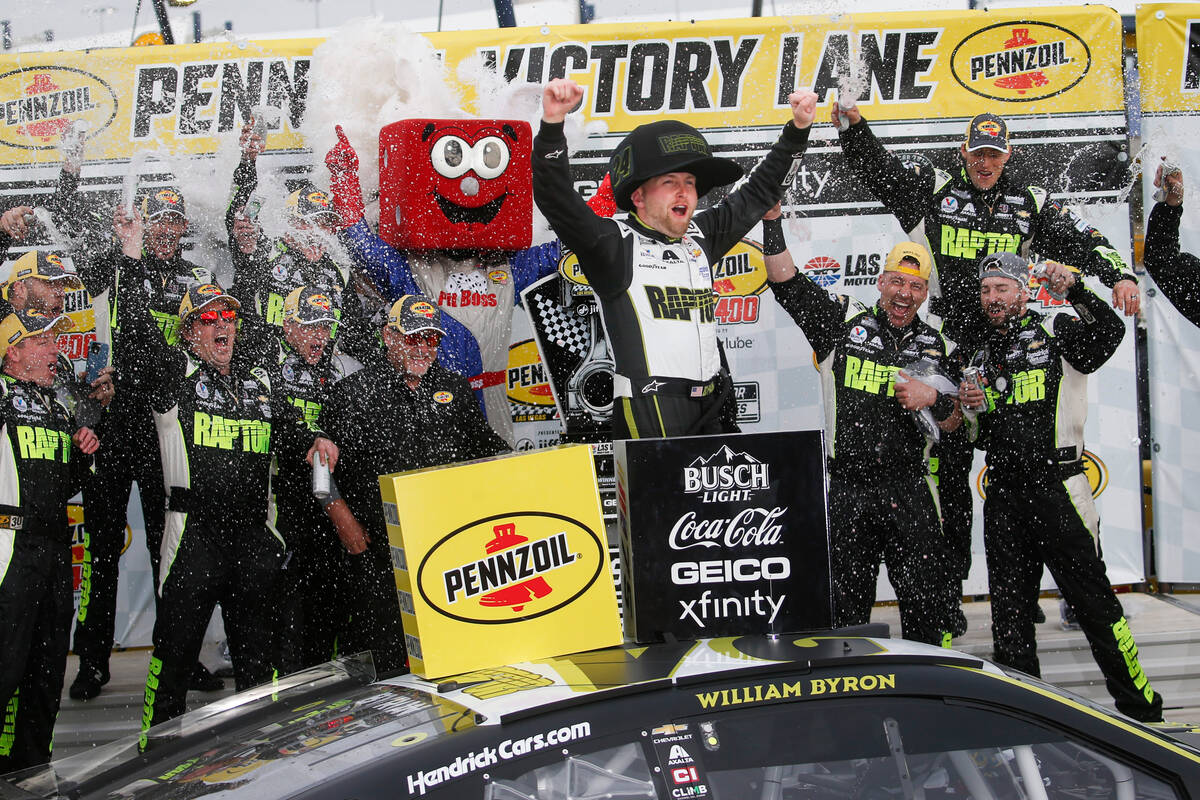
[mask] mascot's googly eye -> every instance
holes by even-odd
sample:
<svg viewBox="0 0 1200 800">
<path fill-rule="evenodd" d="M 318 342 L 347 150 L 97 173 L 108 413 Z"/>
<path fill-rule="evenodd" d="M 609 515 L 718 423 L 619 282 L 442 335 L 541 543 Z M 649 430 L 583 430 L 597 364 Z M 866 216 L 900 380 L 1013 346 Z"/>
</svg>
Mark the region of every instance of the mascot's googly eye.
<svg viewBox="0 0 1200 800">
<path fill-rule="evenodd" d="M 463 175 L 473 167 L 472 147 L 460 137 L 454 136 L 446 136 L 435 143 L 430 153 L 430 159 L 435 170 L 444 177 L 453 179 Z"/>
<path fill-rule="evenodd" d="M 474 147 L 474 170 L 481 179 L 493 179 L 503 174 L 509 162 L 510 156 L 508 147 L 501 138 L 493 136 L 488 136 L 476 143 Z"/>
</svg>

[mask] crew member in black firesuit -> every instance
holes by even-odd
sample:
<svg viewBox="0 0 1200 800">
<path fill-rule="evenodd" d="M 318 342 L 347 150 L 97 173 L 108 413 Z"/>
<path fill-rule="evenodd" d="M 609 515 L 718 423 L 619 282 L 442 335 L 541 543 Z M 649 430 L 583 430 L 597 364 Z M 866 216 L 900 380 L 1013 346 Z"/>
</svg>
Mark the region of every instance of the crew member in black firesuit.
<svg viewBox="0 0 1200 800">
<path fill-rule="evenodd" d="M 392 305 L 382 332 L 387 361 L 357 371 L 334 386 L 320 416 L 321 428 L 343 445 L 334 477 L 336 495 L 326 507 L 359 577 L 354 605 L 353 648 L 372 650 L 379 673 L 393 672 L 404 667 L 406 654 L 378 479 L 382 475 L 497 455 L 508 450 L 507 444 L 489 426 L 467 380 L 436 363 L 437 349 L 444 332 L 440 324 L 441 312 L 429 297 L 406 294 Z"/>
<path fill-rule="evenodd" d="M 276 602 L 281 614 L 279 667 L 284 674 L 333 659 L 345 639 L 350 612 L 347 600 L 352 591 L 347 554 L 333 526 L 312 492 L 312 471 L 301 450 L 277 454 L 277 472 L 272 481 L 278 528 L 289 552 Z M 277 357 L 281 392 L 302 412 L 306 424 L 316 431 L 320 412 L 334 384 L 344 376 L 345 357 L 336 353 L 331 337 L 336 308 L 331 297 L 311 286 L 294 289 L 285 300 L 283 311 L 283 338 L 279 341 Z"/>
<path fill-rule="evenodd" d="M 1144 257 L 1144 266 L 1159 288 L 1184 317 L 1195 325 L 1200 326 L 1200 258 L 1190 253 L 1180 251 L 1179 230 L 1183 209 L 1184 187 L 1182 171 L 1176 168 L 1165 172 L 1160 164 L 1153 184 L 1165 192 L 1164 200 L 1157 202 L 1152 209 L 1146 227 Z"/>
<path fill-rule="evenodd" d="M 629 214 L 621 221 L 597 216 L 574 190 L 563 132 L 564 118 L 582 99 L 584 90 L 571 80 L 554 79 L 544 88 L 542 123 L 534 142 L 533 165 L 534 200 L 564 245 L 576 254 L 589 284 L 597 296 L 615 356 L 613 437 L 619 439 L 718 433 L 737 430 L 731 380 L 716 333 L 712 267 L 782 197 L 782 184 L 792 164 L 804 151 L 815 112 L 816 94 L 796 91 L 789 96 L 793 116 L 772 148 L 744 185 L 713 207 L 696 215 L 697 201 L 713 187 L 732 183 L 742 175 L 742 168 L 731 160 L 712 156 L 707 142 L 697 130 L 679 121 L 665 120 L 639 126 L 618 145 L 608 167 L 616 206 Z"/>
<path fill-rule="evenodd" d="M 287 234 L 270 241 L 261 235 L 260 220 L 250 218 L 247 206 L 258 186 L 257 157 L 265 145 L 264 140 L 247 124 L 241 134 L 242 158 L 234 173 L 231 198 L 226 214 L 230 250 L 234 263 L 234 279 L 230 293 L 242 303 L 247 322 L 266 327 L 276 337 L 282 337 L 282 315 L 284 299 L 299 286 L 312 286 L 331 296 L 340 319 L 333 329 L 341 350 L 364 364 L 381 359 L 379 341 L 354 285 L 352 271 L 331 256 L 329 249 L 335 242 L 340 220 L 331 195 L 305 181 L 285 199 Z"/>
<path fill-rule="evenodd" d="M 147 728 L 183 713 L 189 673 L 196 660 L 216 602 L 221 604 L 238 691 L 273 678 L 273 587 L 285 556 L 283 541 L 268 519 L 271 454 L 307 448 L 307 455 L 336 463 L 337 447 L 305 426 L 301 414 L 278 387 L 278 377 L 235 352 L 239 302 L 212 283 L 189 287 L 178 308 L 180 349 L 167 346 L 150 315 L 147 292 L 128 292 L 121 311 L 132 380 L 131 390 L 142 393 L 151 406 L 163 456 L 161 467 L 168 498 L 158 593 L 159 598 L 142 722 L 144 746 Z M 141 287 L 142 221 L 118 208 L 113 223 L 124 254 L 119 266 L 133 285 Z"/>
<path fill-rule="evenodd" d="M 1049 316 L 1027 309 L 1029 265 L 1025 258 L 1005 252 L 985 256 L 979 267 L 981 307 L 991 326 L 991 333 L 969 362 L 984 369 L 986 392 L 962 382 L 959 397 L 970 429 L 977 432 L 977 446 L 987 450 L 988 481 L 984 512 L 984 536 L 990 588 L 995 661 L 1039 676 L 1035 631 L 1035 610 L 1043 564 L 1047 567 L 1082 628 L 1118 710 L 1140 721 L 1162 720 L 1162 697 L 1152 689 L 1138 659 L 1135 641 L 1105 572 L 1099 540 L 1099 519 L 1083 460 L 1083 435 L 1087 406 L 1087 375 L 1099 369 L 1119 347 L 1125 326 L 1116 312 L 1084 286 L 1065 265 L 1047 264 L 1049 289 L 1065 295 L 1079 317 L 1064 312 Z M 974 425 L 971 412 L 982 408 Z"/>
<path fill-rule="evenodd" d="M 98 441 L 91 428 L 78 428 L 70 412 L 56 398 L 53 388 L 58 367 L 57 333 L 73 326 L 68 318 L 33 310 L 9 313 L 0 324 L 0 358 L 4 359 L 0 384 L 0 552 L 0 702 L 4 709 L 0 740 L 0 775 L 49 761 L 66 666 L 73 601 L 70 533 L 66 513 L 67 503 L 85 481 Z"/>
<path fill-rule="evenodd" d="M 127 522 L 127 509 L 132 483 L 137 481 L 152 571 L 158 585 L 165 502 L 160 453 L 150 405 L 144 395 L 128 388 L 140 377 L 132 374 L 120 310 L 129 293 L 148 293 L 149 310 L 167 345 L 178 342 L 178 306 L 188 289 L 212 281 L 211 271 L 182 257 L 181 239 L 188 229 L 185 196 L 174 186 L 147 189 L 138 205 L 146 222 L 145 251 L 131 278 L 124 273 L 120 253 L 111 245 L 111 233 L 100 236 L 98 209 L 86 209 L 91 229 L 82 233 L 94 243 L 76 255 L 77 270 L 92 300 L 98 330 L 105 327 L 111 342 L 110 362 L 116 367 L 116 395 L 103 420 L 104 439 L 96 458 L 96 475 L 85 496 L 87 543 L 85 558 L 90 568 L 82 595 L 89 599 L 77 616 L 74 649 L 80 659 L 79 671 L 68 692 L 73 699 L 94 699 L 109 680 L 108 661 L 113 642 L 119 558 Z M 215 692 L 225 685 L 197 661 L 190 677 L 190 688 Z M 104 222 L 111 227 L 111 214 Z"/>
<path fill-rule="evenodd" d="M 927 297 L 931 260 L 925 248 L 911 241 L 898 244 L 891 251 L 877 280 L 880 300 L 871 308 L 850 296 L 830 294 L 797 271 L 785 244 L 778 206 L 764 218 L 764 252 L 769 281 L 778 302 L 800 326 L 813 349 L 820 368 L 824 398 L 829 471 L 828 503 L 835 626 L 866 624 L 870 620 L 881 559 L 885 564 L 899 603 L 904 638 L 948 646 L 949 594 L 936 490 L 924 466 L 934 429 L 952 430 L 962 422 L 955 398 L 956 370 L 948 356 L 952 345 L 916 315 Z M 928 377 L 918 381 L 917 374 L 940 373 L 947 393 L 939 393 Z"/>
<path fill-rule="evenodd" d="M 1133 316 L 1141 305 L 1135 276 L 1104 236 L 1051 196 L 1049 189 L 1025 182 L 1006 168 L 1012 154 L 1007 123 L 995 114 L 983 113 L 971 119 L 959 149 L 960 163 L 955 171 L 919 166 L 909 167 L 882 146 L 857 108 L 843 109 L 833 103 L 832 117 L 835 127 L 850 123 L 838 136 L 853 173 L 896 218 L 911 240 L 925 241 L 935 261 L 930 280 L 929 323 L 956 342 L 961 352 L 972 352 L 989 328 L 979 312 L 977 289 L 978 260 L 989 253 L 1008 251 L 1028 256 L 1031 250 L 1044 257 L 1073 265 L 1084 273 L 1096 275 L 1113 290 L 1113 304 Z M 951 569 L 964 581 L 969 574 L 971 555 L 972 500 L 969 477 L 973 452 L 961 429 L 944 437 L 931 453 L 929 467 L 939 486 L 945 538 L 951 553 Z M 956 636 L 964 631 L 967 623 L 959 610 L 954 625 Z"/>
</svg>

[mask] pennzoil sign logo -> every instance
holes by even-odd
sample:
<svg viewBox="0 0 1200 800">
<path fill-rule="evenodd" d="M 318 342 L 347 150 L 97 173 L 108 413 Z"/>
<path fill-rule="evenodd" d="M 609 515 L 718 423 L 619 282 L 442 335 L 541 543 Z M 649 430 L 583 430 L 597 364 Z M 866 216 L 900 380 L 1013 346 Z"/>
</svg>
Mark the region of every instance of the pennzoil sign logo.
<svg viewBox="0 0 1200 800">
<path fill-rule="evenodd" d="M 760 304 L 759 297 L 767 287 L 766 267 L 761 246 L 749 240 L 743 239 L 732 248 L 712 266 L 713 287 L 717 297 L 714 313 L 717 323 L 723 325 L 757 323 Z"/>
<path fill-rule="evenodd" d="M 1092 452 L 1084 450 L 1082 455 L 1083 473 L 1087 477 L 1091 490 L 1093 498 L 1099 497 L 1105 489 L 1109 481 L 1109 470 L 1103 461 Z M 976 479 L 976 489 L 981 498 L 986 499 L 988 483 L 988 470 L 985 466 L 979 473 Z"/>
<path fill-rule="evenodd" d="M 94 75 L 76 68 L 55 66 L 39 66 L 14 70 L 0 75 L 0 144 L 22 149 L 47 150 L 56 148 L 62 136 L 74 121 L 82 119 L 90 123 L 89 137 L 94 137 L 114 121 L 117 108 L 116 96 L 108 84 Z"/>
<path fill-rule="evenodd" d="M 479 624 L 505 624 L 543 617 L 568 605 L 588 591 L 600 576 L 607 555 L 600 537 L 582 523 L 567 516 L 549 512 L 530 511 L 492 516 L 472 522 L 446 535 L 429 550 L 416 572 L 417 589 L 425 603 L 441 615 L 463 622 Z"/>
<path fill-rule="evenodd" d="M 992 100 L 1011 102 L 1029 102 L 1055 96 L 1072 88 L 1086 76 L 1091 66 L 1090 50 L 1082 38 L 1063 27 L 1048 23 L 1027 20 L 998 23 L 976 31 L 957 45 L 951 56 L 951 71 L 956 80 L 969 91 Z"/>
</svg>

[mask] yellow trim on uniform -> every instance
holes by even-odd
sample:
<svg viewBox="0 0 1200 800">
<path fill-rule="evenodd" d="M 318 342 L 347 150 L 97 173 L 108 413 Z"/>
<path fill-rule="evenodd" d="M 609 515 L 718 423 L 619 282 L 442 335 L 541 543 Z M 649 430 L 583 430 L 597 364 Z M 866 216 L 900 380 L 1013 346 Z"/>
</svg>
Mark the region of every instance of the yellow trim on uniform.
<svg viewBox="0 0 1200 800">
<path fill-rule="evenodd" d="M 621 397 L 620 399 L 626 423 L 630 433 L 633 438 L 640 438 L 632 409 L 631 398 Z"/>
</svg>

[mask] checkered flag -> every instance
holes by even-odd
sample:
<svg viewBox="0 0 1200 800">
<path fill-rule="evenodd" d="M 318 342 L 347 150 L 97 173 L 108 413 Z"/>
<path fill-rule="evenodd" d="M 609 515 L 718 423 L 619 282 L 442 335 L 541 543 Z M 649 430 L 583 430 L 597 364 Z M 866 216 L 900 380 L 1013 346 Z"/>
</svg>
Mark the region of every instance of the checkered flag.
<svg viewBox="0 0 1200 800">
<path fill-rule="evenodd" d="M 564 307 L 546 294 L 534 294 L 532 312 L 535 317 L 535 329 L 543 330 L 545 338 L 581 358 L 586 357 L 592 344 L 591 332 L 588 318 L 579 318 L 569 315 Z"/>
</svg>

